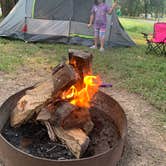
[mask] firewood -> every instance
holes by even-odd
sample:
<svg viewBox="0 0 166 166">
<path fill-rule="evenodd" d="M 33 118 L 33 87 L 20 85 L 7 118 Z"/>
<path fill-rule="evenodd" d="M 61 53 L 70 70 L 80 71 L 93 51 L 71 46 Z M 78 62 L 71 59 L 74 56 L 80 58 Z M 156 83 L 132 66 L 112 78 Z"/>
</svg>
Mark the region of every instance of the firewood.
<svg viewBox="0 0 166 166">
<path fill-rule="evenodd" d="M 50 124 L 51 123 L 47 121 L 43 121 L 43 122 L 47 129 L 48 135 L 50 139 L 50 140 L 54 141 L 58 140 L 56 139 L 57 137 L 54 131 L 54 126 Z"/>
<path fill-rule="evenodd" d="M 76 158 L 80 158 L 83 155 L 87 148 L 89 144 L 89 138 L 83 130 L 79 128 L 75 128 L 66 130 L 61 127 L 56 126 L 47 121 L 43 121 L 43 122 L 47 129 L 49 137 L 52 141 L 56 141 L 58 139 L 64 144 L 66 145 Z"/>
<path fill-rule="evenodd" d="M 51 98 L 53 90 L 53 84 L 52 80 L 49 80 L 38 84 L 31 90 L 27 90 L 25 95 L 19 100 L 15 108 L 11 113 L 10 122 L 12 127 L 16 127 L 21 125 L 22 124 L 27 122 L 35 113 L 40 111 L 40 109 L 44 102 L 45 102 L 50 98 Z"/>
<path fill-rule="evenodd" d="M 77 79 L 77 74 L 74 70 L 72 66 L 64 63 L 62 64 L 61 64 L 54 68 L 53 71 L 52 75 L 54 86 L 54 96 L 55 98 L 61 94 L 61 93 L 72 85 L 76 83 Z"/>
<path fill-rule="evenodd" d="M 55 126 L 59 126 L 63 127 L 64 125 L 65 120 L 68 119 L 68 118 L 73 111 L 78 109 L 78 107 L 69 103 L 70 102 L 61 102 L 56 105 L 57 108 L 55 112 L 55 123 L 53 123 L 57 125 Z"/>
<path fill-rule="evenodd" d="M 91 117 L 88 109 L 86 108 L 81 108 L 73 105 L 67 102 L 61 102 L 56 111 L 55 112 L 55 123 L 53 123 L 57 126 L 60 126 L 64 128 L 64 129 L 79 128 L 84 129 L 87 134 L 88 134 L 92 131 L 93 127 L 93 122 L 91 121 Z"/>
<path fill-rule="evenodd" d="M 52 76 L 53 78 L 53 80 L 49 80 L 39 84 L 31 90 L 28 90 L 24 96 L 18 101 L 16 108 L 12 111 L 11 116 L 11 126 L 14 127 L 20 126 L 22 124 L 27 122 L 35 113 L 36 112 L 40 112 L 42 107 L 43 107 L 44 103 L 52 97 L 56 99 L 63 91 L 63 90 L 72 85 L 76 82 L 76 74 L 72 66 L 70 65 L 65 64 L 61 64 L 54 68 Z"/>
<path fill-rule="evenodd" d="M 53 110 L 49 110 L 47 106 L 43 107 L 37 116 L 36 120 L 39 121 L 48 121 L 53 124 L 57 126 L 61 126 L 62 127 L 65 120 L 72 112 L 73 111 L 77 109 L 78 109 L 78 107 L 73 105 L 68 102 L 64 101 L 62 103 L 62 101 L 58 103 L 54 108 L 57 108 Z"/>
<path fill-rule="evenodd" d="M 80 158 L 83 155 L 87 148 L 89 144 L 89 140 L 90 141 L 88 136 L 83 132 L 84 131 L 78 128 L 76 129 L 64 130 L 64 129 L 60 127 L 55 127 L 54 125 L 54 131 L 59 140 L 65 144 L 73 154 L 76 158 Z"/>
<path fill-rule="evenodd" d="M 83 128 L 86 122 L 92 121 L 91 120 L 90 114 L 88 109 L 84 108 L 79 108 L 75 110 L 70 113 L 64 120 L 62 126 L 64 129 L 77 128 Z"/>
<path fill-rule="evenodd" d="M 77 89 L 79 90 L 83 88 L 83 80 L 84 76 L 89 75 L 92 73 L 92 54 L 87 52 L 71 49 L 69 49 L 69 64 L 73 66 L 76 72 L 79 76 L 79 78 L 76 85 Z"/>
<path fill-rule="evenodd" d="M 82 128 L 84 132 L 88 135 L 91 133 L 94 127 L 94 123 L 92 122 L 93 121 L 89 119 L 83 126 Z"/>
<path fill-rule="evenodd" d="M 56 109 L 54 111 L 50 111 L 46 105 L 44 108 L 43 107 L 37 116 L 36 120 L 43 122 L 44 121 L 48 121 L 52 124 L 56 125 L 58 127 L 63 127 L 64 129 L 79 128 L 83 129 L 88 136 L 93 129 L 94 125 L 91 119 L 90 115 L 89 110 L 84 108 L 80 108 L 74 105 L 73 105 L 66 101 L 62 101 L 55 105 Z"/>
<path fill-rule="evenodd" d="M 49 112 L 46 108 L 42 108 L 40 112 L 38 114 L 36 118 L 37 121 L 47 121 L 51 120 L 51 115 L 52 117 L 50 110 Z"/>
<path fill-rule="evenodd" d="M 57 99 L 52 98 L 50 99 L 46 102 L 45 103 L 42 107 L 40 111 L 37 115 L 36 120 L 39 121 L 55 121 L 55 110 L 57 109 L 57 105 L 59 105 L 56 103 L 62 102 L 62 99 L 57 98 Z"/>
</svg>

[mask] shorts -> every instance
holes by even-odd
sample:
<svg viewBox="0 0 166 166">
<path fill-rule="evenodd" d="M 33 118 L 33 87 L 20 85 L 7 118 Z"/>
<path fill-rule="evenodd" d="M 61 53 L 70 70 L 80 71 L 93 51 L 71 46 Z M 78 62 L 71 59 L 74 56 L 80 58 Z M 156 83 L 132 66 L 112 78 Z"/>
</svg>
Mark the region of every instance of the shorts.
<svg viewBox="0 0 166 166">
<path fill-rule="evenodd" d="M 106 28 L 94 28 L 94 36 L 96 37 L 105 38 Z"/>
</svg>

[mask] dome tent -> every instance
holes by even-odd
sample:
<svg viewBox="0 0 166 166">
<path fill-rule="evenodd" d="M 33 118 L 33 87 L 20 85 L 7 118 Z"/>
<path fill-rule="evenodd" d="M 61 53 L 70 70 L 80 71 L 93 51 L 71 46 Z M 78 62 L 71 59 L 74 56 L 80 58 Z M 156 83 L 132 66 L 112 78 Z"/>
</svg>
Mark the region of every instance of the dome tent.
<svg viewBox="0 0 166 166">
<path fill-rule="evenodd" d="M 44 41 L 53 42 L 85 45 L 89 46 L 93 44 L 93 28 L 87 28 L 87 22 L 88 24 L 91 9 L 94 3 L 94 0 L 32 0 L 19 0 L 18 2 L 9 14 L 0 24 L 0 36 L 15 38 L 30 42 Z M 131 46 L 135 45 L 135 44 L 124 30 L 117 17 L 114 11 L 112 15 L 108 15 L 108 20 L 106 36 L 106 44 L 109 46 Z M 106 0 L 106 2 L 110 7 L 113 0 Z"/>
</svg>

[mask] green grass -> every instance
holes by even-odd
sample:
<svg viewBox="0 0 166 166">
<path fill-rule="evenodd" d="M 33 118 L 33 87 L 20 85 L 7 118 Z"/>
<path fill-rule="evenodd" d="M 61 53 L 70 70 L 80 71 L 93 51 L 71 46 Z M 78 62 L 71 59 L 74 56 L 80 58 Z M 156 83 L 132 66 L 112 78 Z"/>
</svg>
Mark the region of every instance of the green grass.
<svg viewBox="0 0 166 166">
<path fill-rule="evenodd" d="M 138 33 L 140 34 L 142 32 L 147 32 L 145 33 L 153 32 L 153 26 L 154 22 L 152 21 L 148 21 L 144 20 L 134 19 L 120 18 L 120 21 L 127 31 L 131 33 L 135 33 L 139 34 Z"/>
<path fill-rule="evenodd" d="M 89 48 L 80 46 L 72 46 L 60 44 L 27 44 L 21 41 L 17 41 L 5 39 L 0 38 L 0 70 L 7 72 L 15 71 L 19 66 L 27 64 L 33 66 L 34 64 L 43 65 L 43 64 L 51 66 L 57 65 L 61 61 L 67 58 L 67 50 L 70 48 L 75 48 L 84 50 L 88 50 L 94 54 L 93 69 L 96 74 L 100 74 L 104 80 L 110 82 L 114 82 L 114 87 L 125 89 L 132 93 L 137 93 L 145 99 L 156 107 L 166 113 L 166 57 L 161 57 L 154 55 L 146 55 L 145 52 L 146 45 L 144 39 L 140 33 L 145 32 L 150 33 L 153 29 L 153 23 L 134 19 L 127 19 L 121 18 L 120 20 L 126 30 L 129 34 L 134 40 L 137 44 L 137 46 L 130 48 L 115 48 L 109 49 L 105 51 L 104 55 L 95 50 L 90 50 Z"/>
<path fill-rule="evenodd" d="M 141 44 L 145 45 L 145 40 L 143 40 L 141 33 L 141 32 L 148 33 L 153 33 L 153 26 L 154 22 L 152 21 L 148 21 L 144 20 L 134 19 L 120 18 L 120 21 L 122 25 L 123 25 L 125 29 L 128 33 L 129 35 L 133 37 L 133 38 L 137 44 Z"/>
</svg>

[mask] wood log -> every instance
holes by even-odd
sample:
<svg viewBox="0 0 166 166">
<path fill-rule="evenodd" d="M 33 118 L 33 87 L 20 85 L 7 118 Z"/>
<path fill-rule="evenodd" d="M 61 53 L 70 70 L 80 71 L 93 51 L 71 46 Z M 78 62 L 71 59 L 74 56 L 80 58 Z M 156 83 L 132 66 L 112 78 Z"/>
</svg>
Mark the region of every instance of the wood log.
<svg viewBox="0 0 166 166">
<path fill-rule="evenodd" d="M 88 135 L 91 133 L 94 127 L 94 122 L 93 124 L 92 120 L 88 120 L 83 126 L 82 128 L 84 132 Z"/>
<path fill-rule="evenodd" d="M 57 126 L 59 126 L 63 127 L 64 125 L 65 120 L 68 119 L 68 118 L 72 112 L 78 109 L 78 107 L 69 103 L 70 102 L 61 102 L 56 105 L 57 108 L 55 112 L 55 117 L 54 121 L 55 120 L 54 124 Z M 74 127 L 76 126 L 71 126 Z"/>
<path fill-rule="evenodd" d="M 67 89 L 72 85 L 76 83 L 77 79 L 77 74 L 74 70 L 74 68 L 70 65 L 63 63 L 59 65 L 53 69 L 52 77 L 54 85 L 54 98 L 58 97 L 63 91 Z"/>
<path fill-rule="evenodd" d="M 41 110 L 44 106 L 43 106 L 46 102 L 52 98 L 53 104 L 55 99 L 56 102 L 58 96 L 63 92 L 63 90 L 69 87 L 75 83 L 76 81 L 76 74 L 72 66 L 70 65 L 65 64 L 61 64 L 54 68 L 52 75 L 52 79 L 38 84 L 38 85 L 34 87 L 34 89 L 26 91 L 26 93 L 18 102 L 16 108 L 12 111 L 11 116 L 11 121 L 10 119 L 11 125 L 12 127 L 16 127 L 21 125 L 21 124 L 25 123 L 30 119 L 31 119 L 34 114 L 40 112 Z"/>
<path fill-rule="evenodd" d="M 54 131 L 54 126 L 50 124 L 51 123 L 47 121 L 43 121 L 43 122 L 47 129 L 48 135 L 50 139 L 50 140 L 55 141 L 57 140 L 57 136 Z"/>
<path fill-rule="evenodd" d="M 49 112 L 48 109 L 44 108 L 43 107 L 37 116 L 36 119 L 38 121 L 48 121 L 52 119 L 52 115 L 50 110 Z"/>
<path fill-rule="evenodd" d="M 73 154 L 76 158 L 80 158 L 83 155 L 87 148 L 89 144 L 89 140 L 90 141 L 88 136 L 83 132 L 84 131 L 78 128 L 76 129 L 64 130 L 64 129 L 60 127 L 55 127 L 54 125 L 54 131 L 59 140 L 65 144 Z"/>
<path fill-rule="evenodd" d="M 83 129 L 86 133 L 88 135 L 93 129 L 94 125 L 91 119 L 90 113 L 88 109 L 86 108 L 80 108 L 71 104 L 67 102 L 61 102 L 60 105 L 57 106 L 57 110 L 55 112 L 55 122 L 56 126 L 59 126 L 64 128 L 65 129 L 79 128 Z"/>
<path fill-rule="evenodd" d="M 75 110 L 70 113 L 63 121 L 62 127 L 65 129 L 78 128 L 83 128 L 86 122 L 92 121 L 91 120 L 90 114 L 88 109 L 84 108 L 79 108 Z"/>
<path fill-rule="evenodd" d="M 53 90 L 53 84 L 52 80 L 49 80 L 38 84 L 31 90 L 27 90 L 25 95 L 19 100 L 15 108 L 11 113 L 10 122 L 12 127 L 16 127 L 21 125 L 22 124 L 27 122 L 34 114 L 39 112 L 41 107 L 45 101 L 46 102 L 49 98 L 51 98 Z"/>
<path fill-rule="evenodd" d="M 36 118 L 37 121 L 51 121 L 55 122 L 55 117 L 56 119 L 55 112 L 59 104 L 56 103 L 61 103 L 63 100 L 59 98 L 56 99 L 52 98 L 48 100 L 42 107 Z"/>
<path fill-rule="evenodd" d="M 53 124 L 57 126 L 61 126 L 62 127 L 65 120 L 72 112 L 73 111 L 77 109 L 77 106 L 75 106 L 71 104 L 68 102 L 63 101 L 62 103 L 62 101 L 60 102 L 55 106 L 53 111 L 48 109 L 48 107 L 46 106 L 43 108 L 41 110 L 37 116 L 36 120 L 41 121 L 48 121 Z M 55 108 L 56 106 L 56 110 Z"/>
<path fill-rule="evenodd" d="M 62 102 L 62 101 L 57 103 L 55 107 L 53 107 L 54 110 L 55 111 L 48 110 L 50 109 L 46 106 L 43 108 L 42 108 L 37 117 L 36 120 L 43 122 L 44 121 L 48 121 L 52 124 L 58 127 L 63 127 L 64 129 L 79 128 L 83 129 L 87 135 L 93 130 L 94 125 L 92 121 L 91 120 L 90 114 L 88 109 L 82 108 L 80 108 L 69 103 L 69 102 L 64 101 Z M 55 108 L 56 106 L 56 109 L 54 109 Z"/>
<path fill-rule="evenodd" d="M 88 147 L 90 140 L 89 138 L 83 130 L 79 128 L 77 128 L 66 130 L 61 127 L 58 127 L 54 125 L 47 121 L 43 121 L 43 122 L 46 127 L 48 131 L 49 138 L 53 141 L 56 141 L 58 139 L 64 144 L 68 147 L 68 148 L 73 154 L 76 158 L 80 158 L 84 153 Z"/>
<path fill-rule="evenodd" d="M 69 49 L 69 64 L 73 66 L 76 72 L 77 74 L 78 72 L 79 78 L 76 85 L 77 89 L 79 90 L 83 88 L 83 80 L 84 76 L 92 74 L 92 54 L 87 52 L 81 51 L 79 50 Z"/>
</svg>

